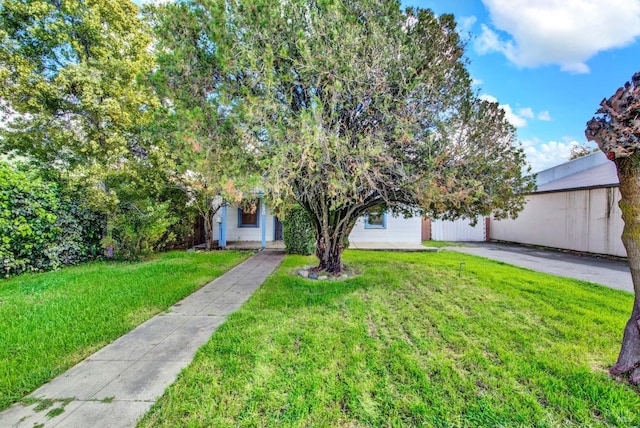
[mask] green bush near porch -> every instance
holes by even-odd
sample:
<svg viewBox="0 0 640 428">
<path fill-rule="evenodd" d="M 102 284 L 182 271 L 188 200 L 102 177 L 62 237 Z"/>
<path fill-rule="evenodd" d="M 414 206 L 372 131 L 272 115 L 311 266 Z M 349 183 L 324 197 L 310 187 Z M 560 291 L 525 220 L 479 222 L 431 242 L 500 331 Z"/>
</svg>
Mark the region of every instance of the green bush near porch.
<svg viewBox="0 0 640 428">
<path fill-rule="evenodd" d="M 287 254 L 308 255 L 312 254 L 315 248 L 315 232 L 309 215 L 301 206 L 294 206 L 288 210 L 285 218 L 283 222 L 283 238 Z"/>
</svg>

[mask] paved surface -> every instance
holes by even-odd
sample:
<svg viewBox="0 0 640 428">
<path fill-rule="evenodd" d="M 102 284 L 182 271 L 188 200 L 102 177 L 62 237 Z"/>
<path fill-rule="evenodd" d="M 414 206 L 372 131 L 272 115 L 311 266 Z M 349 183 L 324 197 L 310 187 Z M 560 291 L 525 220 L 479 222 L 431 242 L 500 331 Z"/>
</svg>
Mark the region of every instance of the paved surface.
<svg viewBox="0 0 640 428">
<path fill-rule="evenodd" d="M 405 242 L 350 242 L 349 249 L 383 251 L 402 251 L 413 252 L 417 251 L 426 252 L 430 251 L 433 252 L 437 251 L 437 248 L 425 247 L 421 243 Z M 231 249 L 248 250 L 252 249 L 256 250 L 261 248 L 261 241 L 236 241 L 227 243 L 227 248 Z M 266 249 L 279 249 L 284 250 L 285 246 L 283 241 L 266 241 Z"/>
<path fill-rule="evenodd" d="M 633 292 L 633 286 L 630 271 L 626 261 L 588 255 L 582 255 L 542 249 L 514 244 L 494 243 L 477 243 L 473 242 L 460 247 L 446 247 L 447 250 L 457 251 L 492 259 L 546 273 L 564 277 L 569 277 L 600 284 L 616 289 Z"/>
<path fill-rule="evenodd" d="M 154 317 L 97 352 L 65 373 L 33 392 L 30 396 L 38 401 L 28 406 L 18 403 L 0 414 L 0 428 L 12 427 L 105 428 L 135 427 L 137 420 L 145 414 L 156 400 L 175 379 L 179 372 L 191 362 L 197 349 L 207 341 L 215 330 L 230 314 L 241 306 L 285 257 L 283 251 L 263 250 L 173 306 L 170 311 Z M 39 412 L 34 410 L 44 400 L 54 400 L 53 406 Z M 46 416 L 49 411 L 60 412 L 54 409 L 64 409 L 58 416 Z"/>
<path fill-rule="evenodd" d="M 437 248 L 426 247 L 419 243 L 405 242 L 350 242 L 349 249 L 362 250 L 385 251 L 421 252 L 438 252 Z"/>
</svg>

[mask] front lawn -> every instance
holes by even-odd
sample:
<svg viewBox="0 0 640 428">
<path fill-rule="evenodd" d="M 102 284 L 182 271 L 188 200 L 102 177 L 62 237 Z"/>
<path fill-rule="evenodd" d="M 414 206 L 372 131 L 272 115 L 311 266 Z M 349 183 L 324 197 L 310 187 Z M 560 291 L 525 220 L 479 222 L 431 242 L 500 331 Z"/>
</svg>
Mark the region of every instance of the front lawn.
<svg viewBox="0 0 640 428">
<path fill-rule="evenodd" d="M 297 267 L 314 263 L 312 258 L 290 256 L 240 310 L 230 316 L 200 352 L 139 425 L 144 427 L 329 426 L 629 426 L 640 425 L 640 399 L 637 389 L 607 377 L 607 368 L 615 362 L 624 324 L 632 306 L 632 294 L 577 281 L 551 276 L 455 252 L 427 253 L 392 253 L 353 251 L 345 253 L 345 261 L 364 273 L 343 282 L 311 281 L 290 275 Z"/>
<path fill-rule="evenodd" d="M 0 411 L 88 356 L 92 353 L 178 301 L 248 257 L 251 253 L 227 251 L 211 253 L 174 252 L 162 254 L 153 260 L 139 263 L 96 262 L 47 273 L 18 276 L 8 280 L 0 280 Z"/>
<path fill-rule="evenodd" d="M 427 247 L 437 248 L 448 247 L 455 247 L 466 246 L 466 244 L 462 242 L 458 242 L 440 241 L 426 240 L 428 241 L 422 241 L 422 245 L 426 246 Z"/>
</svg>

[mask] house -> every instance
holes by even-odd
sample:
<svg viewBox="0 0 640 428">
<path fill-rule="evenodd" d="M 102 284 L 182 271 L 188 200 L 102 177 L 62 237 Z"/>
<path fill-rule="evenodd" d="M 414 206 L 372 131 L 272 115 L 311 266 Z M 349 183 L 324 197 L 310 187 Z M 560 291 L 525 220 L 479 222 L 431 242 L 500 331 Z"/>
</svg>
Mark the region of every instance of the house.
<svg viewBox="0 0 640 428">
<path fill-rule="evenodd" d="M 524 209 L 516 219 L 500 220 L 491 219 L 490 239 L 495 240 L 537 245 L 576 251 L 626 257 L 626 252 L 621 240 L 621 236 L 624 225 L 618 203 L 620 199 L 619 184 L 615 164 L 607 159 L 603 153 L 599 151 L 538 173 L 537 178 L 538 189 L 528 196 Z"/>
<path fill-rule="evenodd" d="M 219 236 L 219 246 L 225 247 L 228 242 L 258 241 L 263 249 L 269 242 L 282 241 L 283 237 L 282 223 L 265 203 L 263 198 L 259 198 L 256 209 L 251 210 L 227 206 L 223 206 L 217 214 L 213 232 L 213 236 Z M 359 218 L 349 237 L 350 242 L 402 242 L 421 243 L 421 216 L 406 218 L 388 213 L 371 211 L 367 216 Z"/>
</svg>

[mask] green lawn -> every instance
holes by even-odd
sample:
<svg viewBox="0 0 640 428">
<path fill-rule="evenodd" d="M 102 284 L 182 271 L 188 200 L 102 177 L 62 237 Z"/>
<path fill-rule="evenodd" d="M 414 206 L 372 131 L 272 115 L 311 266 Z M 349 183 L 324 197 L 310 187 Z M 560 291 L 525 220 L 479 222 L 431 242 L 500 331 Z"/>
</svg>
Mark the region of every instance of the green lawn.
<svg viewBox="0 0 640 428">
<path fill-rule="evenodd" d="M 138 263 L 97 262 L 46 273 L 20 276 L 7 280 L 0 280 L 0 410 L 4 408 L 88 356 L 95 351 L 186 296 L 248 257 L 251 253 L 227 251 L 227 252 L 197 253 L 177 252 L 165 253 L 150 261 Z"/>
<path fill-rule="evenodd" d="M 142 421 L 139 426 L 235 427 L 240 426 L 542 426 L 640 426 L 640 397 L 636 388 L 609 378 L 606 369 L 615 361 L 623 328 L 632 304 L 631 294 L 586 283 L 542 274 L 455 252 L 423 253 L 346 252 L 343 259 L 363 274 L 343 282 L 313 281 L 289 275 L 298 267 L 314 262 L 311 258 L 288 256 L 283 264 L 237 313 L 232 314 Z M 465 263 L 459 278 L 460 262 Z"/>
<path fill-rule="evenodd" d="M 422 241 L 422 245 L 429 247 L 439 248 L 444 247 L 455 247 L 466 246 L 466 244 L 461 242 L 436 241 L 430 240 L 426 240 L 428 241 Z"/>
</svg>

